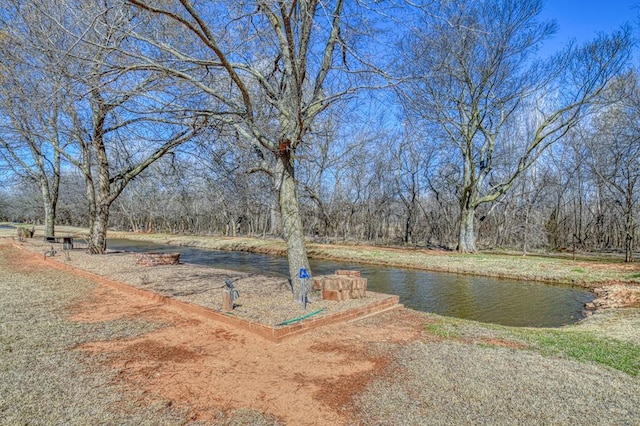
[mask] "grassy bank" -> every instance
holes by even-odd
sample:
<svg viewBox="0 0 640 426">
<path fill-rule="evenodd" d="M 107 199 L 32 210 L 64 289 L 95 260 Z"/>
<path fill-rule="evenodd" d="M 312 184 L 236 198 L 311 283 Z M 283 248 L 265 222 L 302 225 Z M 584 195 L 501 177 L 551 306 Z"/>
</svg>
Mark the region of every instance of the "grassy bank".
<svg viewBox="0 0 640 426">
<path fill-rule="evenodd" d="M 425 326 L 428 332 L 449 340 L 480 344 L 487 342 L 511 342 L 506 345 L 534 351 L 548 357 L 561 357 L 587 363 L 597 363 L 618 370 L 635 377 L 640 376 L 640 313 L 637 308 L 611 311 L 584 321 L 578 324 L 555 329 L 508 327 L 491 324 L 485 324 L 453 318 L 443 317 L 438 321 Z"/>
</svg>

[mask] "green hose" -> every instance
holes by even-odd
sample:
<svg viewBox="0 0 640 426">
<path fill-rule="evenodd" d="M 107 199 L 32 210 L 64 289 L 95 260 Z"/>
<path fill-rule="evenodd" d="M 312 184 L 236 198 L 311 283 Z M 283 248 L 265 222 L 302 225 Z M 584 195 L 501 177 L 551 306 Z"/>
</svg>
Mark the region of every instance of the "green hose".
<svg viewBox="0 0 640 426">
<path fill-rule="evenodd" d="M 303 316 L 284 321 L 276 325 L 279 326 L 288 325 L 295 322 L 300 321 L 315 315 L 325 310 L 325 308 L 322 308 L 310 313 Z"/>
</svg>

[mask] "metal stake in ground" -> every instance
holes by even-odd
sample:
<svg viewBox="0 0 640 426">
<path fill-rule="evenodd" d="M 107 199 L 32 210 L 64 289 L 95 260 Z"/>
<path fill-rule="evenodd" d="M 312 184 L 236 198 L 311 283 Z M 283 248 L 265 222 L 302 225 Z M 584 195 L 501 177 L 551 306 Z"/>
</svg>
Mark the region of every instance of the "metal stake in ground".
<svg viewBox="0 0 640 426">
<path fill-rule="evenodd" d="M 305 268 L 301 268 L 299 272 L 299 276 L 301 283 L 301 297 L 300 301 L 302 305 L 304 310 L 306 310 L 306 306 L 308 302 L 307 296 L 308 282 L 311 277 Z"/>
</svg>

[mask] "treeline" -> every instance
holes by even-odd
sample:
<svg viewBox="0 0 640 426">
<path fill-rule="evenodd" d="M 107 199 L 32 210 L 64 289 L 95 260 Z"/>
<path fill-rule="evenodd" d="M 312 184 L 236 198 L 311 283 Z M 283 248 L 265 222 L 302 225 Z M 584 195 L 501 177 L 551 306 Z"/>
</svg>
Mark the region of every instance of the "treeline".
<svg viewBox="0 0 640 426">
<path fill-rule="evenodd" d="M 473 252 L 480 248 L 623 251 L 628 262 L 637 248 L 640 165 L 640 83 L 631 56 L 634 40 L 630 26 L 581 44 L 572 43 L 547 58 L 538 56 L 540 46 L 556 33 L 556 24 L 540 20 L 543 0 L 426 1 L 422 2 L 262 1 L 32 0 L 6 0 L 0 7 L 0 219 L 44 223 L 47 235 L 54 235 L 56 223 L 89 227 L 91 253 L 104 253 L 107 227 L 143 232 L 282 236 L 287 242 L 291 277 L 308 264 L 304 240 L 426 246 Z"/>
<path fill-rule="evenodd" d="M 406 244 L 413 246 L 455 249 L 459 211 L 458 195 L 453 185 L 449 185 L 445 175 L 437 175 L 438 166 L 422 164 L 415 151 L 403 159 L 391 150 L 380 149 L 372 152 L 369 144 L 361 144 L 346 156 L 337 151 L 322 160 L 316 155 L 305 156 L 300 187 L 301 206 L 305 233 L 309 239 L 319 242 L 340 243 Z M 575 131 L 559 144 L 516 182 L 512 191 L 478 213 L 478 243 L 481 248 L 505 248 L 524 252 L 538 250 L 624 252 L 627 241 L 626 198 L 604 179 L 604 171 L 594 169 L 594 155 L 585 143 L 584 133 Z M 281 232 L 279 214 L 271 181 L 265 175 L 253 172 L 242 160 L 242 156 L 225 152 L 226 158 L 207 162 L 201 153 L 182 150 L 154 165 L 127 188 L 113 207 L 109 226 L 119 230 L 233 236 L 279 236 Z M 0 195 L 1 220 L 43 222 L 42 205 L 37 187 L 26 179 Z M 89 222 L 80 176 L 71 172 L 63 176 L 58 215 L 58 224 L 87 226 Z M 640 152 L 625 154 L 632 166 L 631 198 L 636 214 L 638 204 L 637 181 L 640 176 Z M 639 231 L 635 225 L 631 241 L 638 241 Z M 388 147 L 390 142 L 382 138 L 377 142 Z"/>
</svg>

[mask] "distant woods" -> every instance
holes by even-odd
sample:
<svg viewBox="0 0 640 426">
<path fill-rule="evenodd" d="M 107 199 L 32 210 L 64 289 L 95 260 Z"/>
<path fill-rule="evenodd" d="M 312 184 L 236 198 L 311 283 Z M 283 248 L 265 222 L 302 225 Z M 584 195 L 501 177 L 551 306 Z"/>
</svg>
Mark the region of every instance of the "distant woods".
<svg viewBox="0 0 640 426">
<path fill-rule="evenodd" d="M 415 2 L 269 1 L 141 1 L 9 0 L 0 9 L 0 220 L 44 223 L 53 235 L 55 223 L 92 228 L 94 252 L 102 252 L 106 227 L 135 231 L 224 235 L 283 236 L 288 242 L 292 272 L 307 264 L 304 242 L 398 244 L 473 252 L 479 249 L 621 251 L 630 262 L 638 248 L 640 197 L 640 84 L 637 69 L 629 61 L 632 33 L 627 27 L 583 45 L 570 45 L 548 59 L 536 57 L 540 45 L 554 36 L 555 24 L 538 20 L 544 2 L 504 0 Z"/>
</svg>

